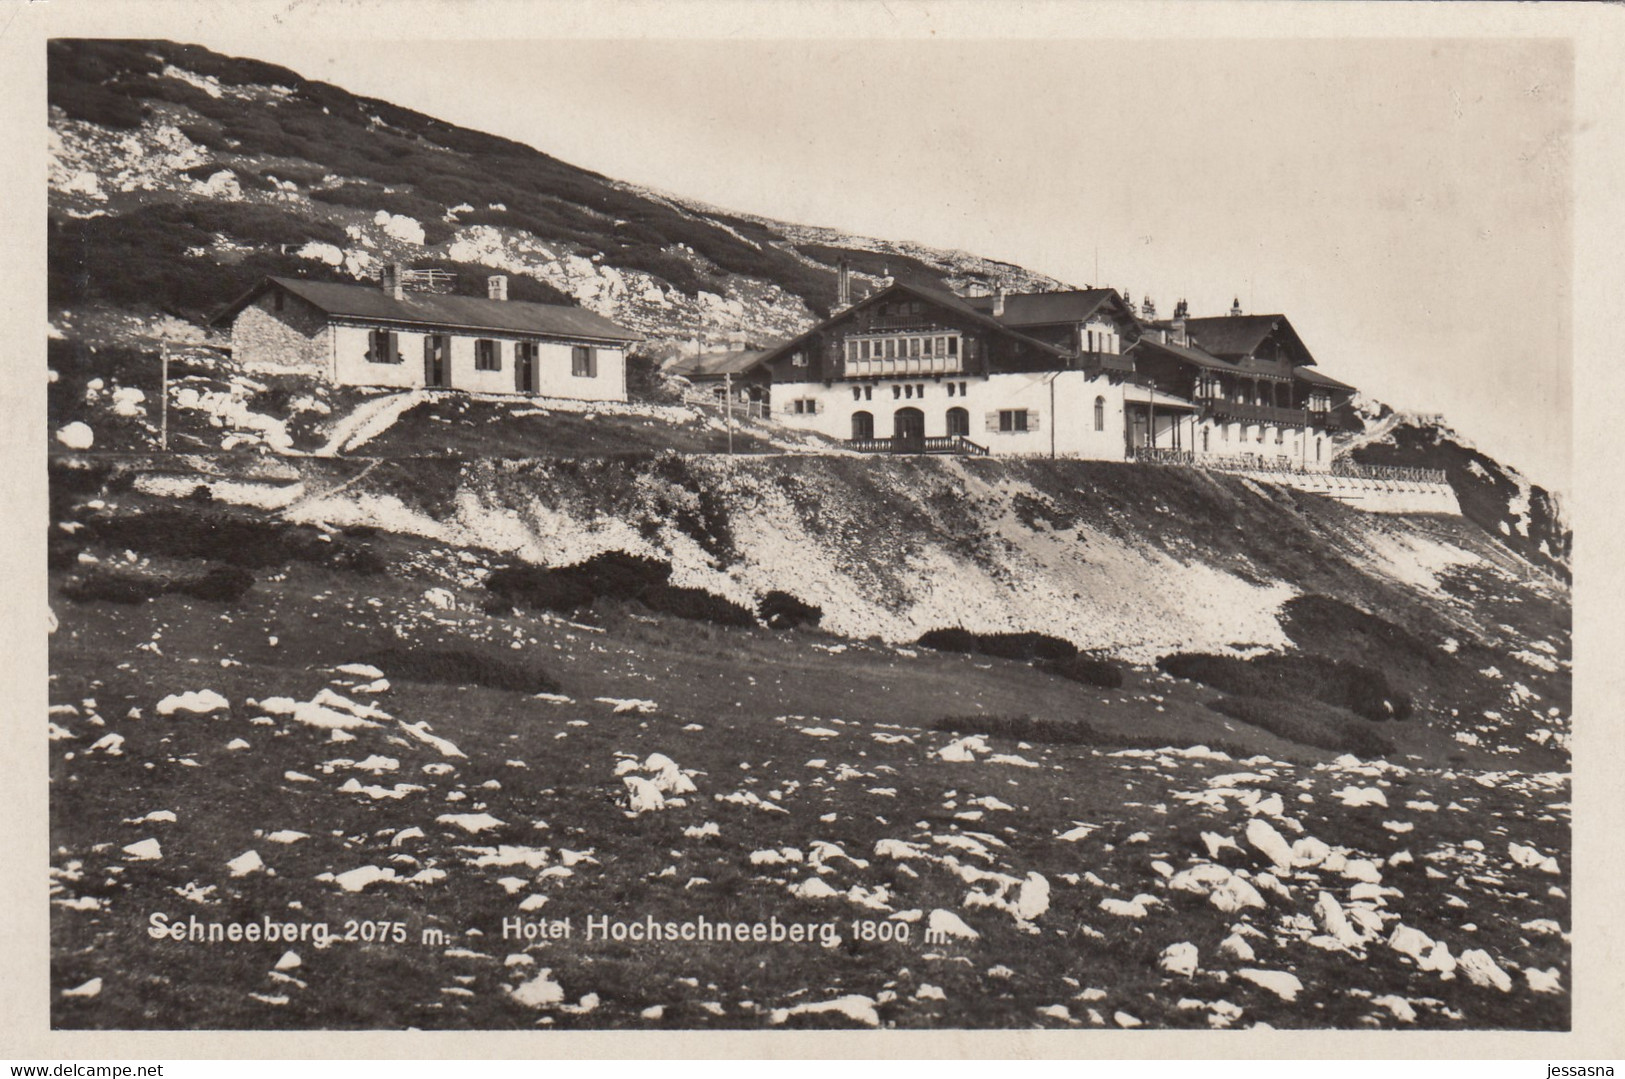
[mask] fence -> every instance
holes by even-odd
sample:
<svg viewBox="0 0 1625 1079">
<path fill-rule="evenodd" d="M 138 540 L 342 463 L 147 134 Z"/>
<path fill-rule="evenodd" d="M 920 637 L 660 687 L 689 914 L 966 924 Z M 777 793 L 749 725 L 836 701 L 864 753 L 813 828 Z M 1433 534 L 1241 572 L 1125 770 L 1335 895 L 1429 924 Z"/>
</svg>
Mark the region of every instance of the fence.
<svg viewBox="0 0 1625 1079">
<path fill-rule="evenodd" d="M 1352 479 L 1444 485 L 1449 481 L 1443 470 L 1410 467 L 1361 464 L 1343 459 L 1335 460 L 1328 470 L 1313 470 L 1293 462 L 1254 454 L 1226 455 L 1200 454 L 1193 451 L 1144 447 L 1138 447 L 1131 451 L 1131 459 L 1138 462 L 1185 466 L 1224 471 L 1277 473 L 1287 475 L 1329 475 Z"/>
</svg>

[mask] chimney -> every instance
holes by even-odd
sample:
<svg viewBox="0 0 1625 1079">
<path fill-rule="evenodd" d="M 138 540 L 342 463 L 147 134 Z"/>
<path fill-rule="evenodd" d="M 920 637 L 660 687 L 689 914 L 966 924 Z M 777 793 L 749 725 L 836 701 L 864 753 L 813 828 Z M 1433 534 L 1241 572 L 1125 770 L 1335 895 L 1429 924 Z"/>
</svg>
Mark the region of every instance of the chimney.
<svg viewBox="0 0 1625 1079">
<path fill-rule="evenodd" d="M 1173 320 L 1171 324 L 1172 336 L 1175 343 L 1182 345 L 1188 344 L 1186 328 L 1186 319 L 1188 315 L 1188 304 L 1184 299 L 1180 299 L 1175 306 Z"/>
<path fill-rule="evenodd" d="M 843 309 L 851 306 L 851 295 L 850 266 L 847 259 L 843 258 L 838 262 L 837 301 L 837 307 Z"/>
<path fill-rule="evenodd" d="M 403 298 L 403 268 L 401 264 L 396 262 L 391 262 L 384 265 L 381 277 L 381 284 L 384 291 L 394 299 L 399 300 Z"/>
<path fill-rule="evenodd" d="M 1005 311 L 1006 291 L 1005 287 L 1001 282 L 998 286 L 994 295 L 994 301 L 992 309 L 992 314 L 994 318 L 1003 318 Z"/>
<path fill-rule="evenodd" d="M 503 275 L 492 275 L 487 277 L 488 299 L 503 301 L 508 300 L 507 287 L 507 277 Z"/>
<path fill-rule="evenodd" d="M 1233 304 L 1229 313 L 1231 317 L 1241 316 L 1243 313 L 1242 308 L 1239 302 L 1239 297 L 1237 297 L 1233 300 Z"/>
</svg>

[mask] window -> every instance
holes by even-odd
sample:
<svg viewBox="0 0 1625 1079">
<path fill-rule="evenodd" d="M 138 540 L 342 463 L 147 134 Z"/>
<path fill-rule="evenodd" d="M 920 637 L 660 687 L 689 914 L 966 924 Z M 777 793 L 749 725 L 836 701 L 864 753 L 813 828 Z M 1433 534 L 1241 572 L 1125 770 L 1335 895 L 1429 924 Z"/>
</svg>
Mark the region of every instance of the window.
<svg viewBox="0 0 1625 1079">
<path fill-rule="evenodd" d="M 934 340 L 928 337 L 923 339 L 923 356 L 930 357 L 934 355 L 933 346 Z"/>
<path fill-rule="evenodd" d="M 958 355 L 959 338 L 955 337 L 950 337 L 947 342 L 948 346 L 948 356 L 954 356 Z"/>
<path fill-rule="evenodd" d="M 853 386 L 853 390 L 854 400 L 857 401 L 862 399 L 862 387 Z"/>
<path fill-rule="evenodd" d="M 1210 430 L 1204 426 L 1201 431 L 1201 447 L 1203 452 L 1209 451 L 1209 440 Z"/>
<path fill-rule="evenodd" d="M 914 387 L 911 385 L 904 385 L 904 397 L 911 398 L 914 396 Z"/>
<path fill-rule="evenodd" d="M 872 414 L 866 411 L 858 411 L 853 414 L 851 422 L 852 433 L 851 437 L 856 440 L 865 440 L 874 438 L 874 422 Z"/>
<path fill-rule="evenodd" d="M 501 371 L 500 345 L 498 341 L 487 339 L 477 339 L 475 343 L 475 369 L 482 371 Z"/>
<path fill-rule="evenodd" d="M 369 332 L 369 346 L 367 356 L 368 362 L 393 364 L 403 362 L 398 346 L 398 336 L 395 332 L 384 330 L 374 330 Z"/>
<path fill-rule="evenodd" d="M 797 399 L 792 402 L 792 410 L 795 414 L 802 415 L 813 415 L 819 412 L 817 399 L 802 398 L 804 399 Z"/>
<path fill-rule="evenodd" d="M 593 378 L 597 377 L 596 349 L 589 346 L 572 346 L 572 376 Z M 802 361 L 799 365 L 805 365 L 805 357 L 797 352 L 797 358 Z"/>
<path fill-rule="evenodd" d="M 1282 429 L 1276 427 L 1275 436 L 1275 443 L 1279 445 L 1283 444 L 1284 438 L 1284 433 Z"/>
<path fill-rule="evenodd" d="M 969 414 L 966 409 L 959 407 L 947 409 L 946 420 L 947 433 L 950 437 L 957 436 L 969 436 Z"/>
<path fill-rule="evenodd" d="M 1322 447 L 1323 439 L 1317 437 L 1316 442 L 1316 460 L 1318 464 L 1322 459 Z"/>
<path fill-rule="evenodd" d="M 1094 429 L 1098 432 L 1103 432 L 1105 428 L 1105 400 L 1103 396 L 1097 396 L 1094 405 Z"/>
<path fill-rule="evenodd" d="M 962 380 L 959 384 L 959 392 L 961 396 L 965 396 L 967 393 L 967 383 Z"/>
<path fill-rule="evenodd" d="M 867 385 L 863 387 L 864 397 L 865 400 L 872 400 L 873 385 Z"/>
<path fill-rule="evenodd" d="M 909 338 L 909 353 L 911 357 L 919 357 L 921 354 L 921 338 Z"/>
<path fill-rule="evenodd" d="M 998 429 L 1002 432 L 1024 432 L 1029 429 L 1028 410 L 999 410 L 998 415 Z"/>
<path fill-rule="evenodd" d="M 947 392 L 949 397 L 955 396 L 956 388 L 954 383 L 950 382 L 947 385 Z"/>
<path fill-rule="evenodd" d="M 888 339 L 884 342 L 885 348 L 885 358 L 890 359 L 896 358 L 896 345 L 897 343 L 895 339 Z"/>
<path fill-rule="evenodd" d="M 899 399 L 902 395 L 902 387 L 897 384 L 893 384 L 894 399 Z"/>
<path fill-rule="evenodd" d="M 860 358 L 863 360 L 869 360 L 871 357 L 871 342 L 867 340 L 860 341 Z"/>
</svg>

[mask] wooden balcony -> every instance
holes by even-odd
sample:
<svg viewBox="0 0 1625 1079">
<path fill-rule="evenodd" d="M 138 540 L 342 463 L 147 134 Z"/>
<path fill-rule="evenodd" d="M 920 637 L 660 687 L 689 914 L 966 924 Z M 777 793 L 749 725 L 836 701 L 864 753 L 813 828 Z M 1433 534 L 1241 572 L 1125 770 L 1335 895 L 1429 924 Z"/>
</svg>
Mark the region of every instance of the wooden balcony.
<svg viewBox="0 0 1625 1079">
<path fill-rule="evenodd" d="M 844 361 L 842 368 L 841 378 L 902 378 L 931 377 L 939 375 L 956 375 L 964 373 L 961 357 L 956 355 L 933 355 Z"/>
<path fill-rule="evenodd" d="M 964 436 L 950 436 L 850 439 L 844 443 L 847 448 L 866 453 L 933 454 L 955 454 L 969 456 L 988 456 L 988 448 L 973 442 Z"/>
<path fill-rule="evenodd" d="M 1250 423 L 1266 423 L 1280 426 L 1301 427 L 1308 423 L 1307 413 L 1302 409 L 1250 403 L 1217 398 L 1205 400 L 1207 414 L 1218 418 Z"/>
</svg>

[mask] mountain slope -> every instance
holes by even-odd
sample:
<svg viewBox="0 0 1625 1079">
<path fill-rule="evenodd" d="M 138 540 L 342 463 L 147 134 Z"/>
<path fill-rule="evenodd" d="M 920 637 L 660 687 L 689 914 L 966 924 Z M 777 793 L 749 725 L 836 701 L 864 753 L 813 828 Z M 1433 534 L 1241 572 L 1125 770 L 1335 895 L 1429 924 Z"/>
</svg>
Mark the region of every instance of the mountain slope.
<svg viewBox="0 0 1625 1079">
<path fill-rule="evenodd" d="M 885 272 L 955 283 L 1005 281 L 1013 287 L 1052 287 L 1059 283 L 1005 264 L 735 215 L 618 183 L 510 140 L 453 126 L 383 101 L 363 98 L 263 62 L 225 57 L 200 47 L 155 41 L 57 40 L 49 48 L 52 143 L 51 301 L 54 309 L 98 304 L 200 320 L 267 271 L 340 279 L 372 276 L 390 258 L 461 271 L 460 289 L 480 293 L 484 272 L 500 270 L 516 276 L 515 298 L 576 302 L 649 334 L 655 345 L 692 338 L 769 337 L 795 333 L 826 312 L 835 297 L 835 265 L 843 256 L 855 260 L 860 282 Z"/>
</svg>

